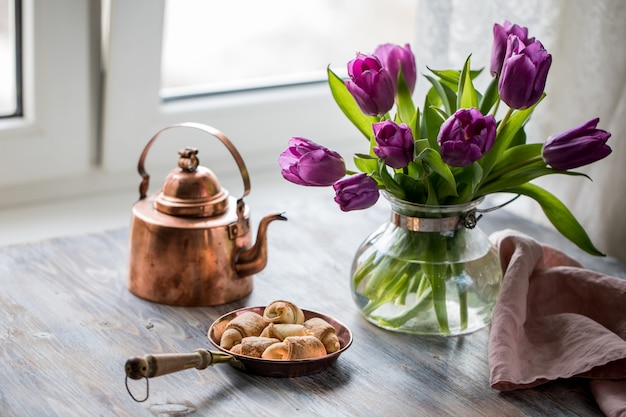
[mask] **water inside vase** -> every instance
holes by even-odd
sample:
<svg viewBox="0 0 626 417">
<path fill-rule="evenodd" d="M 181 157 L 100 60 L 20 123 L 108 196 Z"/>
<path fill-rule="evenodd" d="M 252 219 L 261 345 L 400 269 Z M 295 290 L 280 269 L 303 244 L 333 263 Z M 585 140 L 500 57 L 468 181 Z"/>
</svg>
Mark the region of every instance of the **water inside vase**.
<svg viewBox="0 0 626 417">
<path fill-rule="evenodd" d="M 428 262 L 423 259 L 412 259 L 392 249 L 390 243 L 395 228 L 388 226 L 375 233 L 362 245 L 355 258 L 352 277 L 352 288 L 354 300 L 366 319 L 379 327 L 406 333 L 426 334 L 458 335 L 474 332 L 490 323 L 492 311 L 496 301 L 502 274 L 497 254 L 479 230 L 475 231 L 483 236 L 463 237 L 463 250 L 449 257 L 455 261 Z"/>
</svg>

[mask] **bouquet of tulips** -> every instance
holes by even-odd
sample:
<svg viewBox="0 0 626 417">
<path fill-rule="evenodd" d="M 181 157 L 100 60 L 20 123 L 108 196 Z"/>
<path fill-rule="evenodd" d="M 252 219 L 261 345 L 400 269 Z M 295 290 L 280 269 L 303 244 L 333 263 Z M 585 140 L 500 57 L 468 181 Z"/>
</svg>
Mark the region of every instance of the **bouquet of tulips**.
<svg viewBox="0 0 626 417">
<path fill-rule="evenodd" d="M 549 192 L 529 182 L 539 177 L 551 174 L 584 175 L 571 170 L 607 157 L 612 150 L 606 143 L 611 134 L 596 127 L 600 119 L 592 119 L 579 126 L 548 138 L 544 143 L 526 143 L 524 127 L 545 95 L 544 90 L 552 58 L 539 41 L 528 36 L 528 29 L 506 21 L 503 25 L 495 24 L 490 69 L 493 79 L 482 94 L 475 89 L 473 81 L 481 72 L 471 70 L 469 56 L 461 70 L 432 70 L 424 77 L 432 84 L 421 109 L 415 106 L 412 97 L 417 77 L 416 62 L 409 45 L 382 44 L 370 55 L 360 54 L 346 66 L 350 78 L 344 81 L 328 67 L 328 81 L 334 99 L 343 112 L 365 137 L 367 143 L 366 152 L 354 154 L 354 162 L 360 173 L 347 171 L 343 156 L 308 139 L 293 137 L 279 159 L 282 175 L 287 181 L 306 186 L 333 186 L 336 193 L 335 200 L 343 211 L 365 209 L 377 203 L 381 188 L 400 199 L 427 205 L 447 205 L 465 203 L 493 193 L 509 193 L 528 196 L 536 201 L 557 230 L 587 252 L 600 255 L 579 223 L 565 205 Z M 499 122 L 496 117 L 502 101 L 508 107 Z"/>
<path fill-rule="evenodd" d="M 474 80 L 482 73 L 471 69 L 469 56 L 460 70 L 430 70 L 424 76 L 431 85 L 421 108 L 414 105 L 413 94 L 417 78 L 416 62 L 409 45 L 382 44 L 370 55 L 359 53 L 347 66 L 349 79 L 343 80 L 328 67 L 328 81 L 332 95 L 341 110 L 365 137 L 364 151 L 354 155 L 354 163 L 359 172 L 347 170 L 344 159 L 340 154 L 306 138 L 293 137 L 278 159 L 285 180 L 304 186 L 332 186 L 336 192 L 335 199 L 342 211 L 365 209 L 376 203 L 382 190 L 396 199 L 426 206 L 450 206 L 474 202 L 492 193 L 508 193 L 530 197 L 536 201 L 557 230 L 585 251 L 595 255 L 601 255 L 575 217 L 557 197 L 530 181 L 549 174 L 585 175 L 571 170 L 607 157 L 612 150 L 606 143 L 611 134 L 598 128 L 597 118 L 549 138 L 542 143 L 527 143 L 524 127 L 545 95 L 544 90 L 552 58 L 540 42 L 528 36 L 528 29 L 506 21 L 504 25 L 494 24 L 490 71 L 492 79 L 483 93 L 474 87 Z M 444 251 L 463 246 L 441 233 L 433 233 L 420 243 L 406 232 L 393 250 L 396 256 L 372 256 L 353 271 L 353 289 L 365 288 L 355 299 L 368 299 L 362 311 L 366 316 L 384 310 L 385 305 L 405 305 L 410 292 L 415 302 L 402 313 L 391 317 L 380 315 L 374 319 L 385 328 L 399 327 L 426 309 L 434 309 L 441 333 L 450 333 L 446 303 L 446 283 L 463 268 L 438 261 Z M 459 285 L 457 298 L 460 309 L 460 332 L 467 326 L 468 295 Z M 408 265 L 396 260 L 409 258 L 421 250 L 426 251 L 429 267 Z M 402 279 L 412 283 L 403 286 Z"/>
</svg>

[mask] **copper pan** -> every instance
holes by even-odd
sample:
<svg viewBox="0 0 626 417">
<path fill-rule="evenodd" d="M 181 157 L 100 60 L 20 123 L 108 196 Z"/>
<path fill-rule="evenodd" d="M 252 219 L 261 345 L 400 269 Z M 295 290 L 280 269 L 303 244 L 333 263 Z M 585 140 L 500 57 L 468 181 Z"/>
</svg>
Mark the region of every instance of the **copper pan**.
<svg viewBox="0 0 626 417">
<path fill-rule="evenodd" d="M 337 359 L 352 343 L 352 334 L 348 327 L 332 317 L 316 312 L 302 309 L 306 320 L 315 317 L 322 318 L 335 328 L 340 344 L 340 350 L 321 357 L 297 360 L 271 360 L 251 357 L 232 353 L 226 349 L 222 348 L 216 335 L 222 334 L 224 328 L 228 322 L 238 315 L 248 311 L 252 311 L 262 315 L 265 307 L 248 307 L 236 310 L 224 315 L 216 320 L 210 327 L 207 335 L 209 340 L 217 350 L 198 349 L 191 353 L 148 354 L 141 357 L 133 357 L 128 359 L 125 365 L 126 378 L 134 379 L 151 378 L 193 368 L 201 370 L 216 364 L 227 363 L 238 370 L 252 374 L 271 377 L 296 377 L 314 374 L 323 371 L 334 363 Z M 129 390 L 129 394 L 138 402 L 145 401 L 148 397 L 138 401 Z"/>
</svg>

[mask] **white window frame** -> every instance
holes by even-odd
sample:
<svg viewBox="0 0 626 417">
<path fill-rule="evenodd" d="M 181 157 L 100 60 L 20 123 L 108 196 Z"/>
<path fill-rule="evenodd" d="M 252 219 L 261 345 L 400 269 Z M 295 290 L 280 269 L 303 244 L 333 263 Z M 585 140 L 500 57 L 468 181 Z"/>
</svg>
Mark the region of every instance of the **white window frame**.
<svg viewBox="0 0 626 417">
<path fill-rule="evenodd" d="M 116 190 L 129 190 L 138 186 L 137 161 L 144 147 L 156 132 L 169 125 L 182 122 L 196 122 L 210 125 L 225 133 L 243 156 L 254 183 L 257 175 L 270 173 L 271 180 L 280 180 L 278 157 L 292 136 L 307 137 L 341 153 L 349 164 L 357 142 L 363 140 L 362 136 L 343 115 L 333 100 L 325 82 L 230 93 L 165 102 L 159 97 L 162 35 L 165 0 L 110 0 L 103 20 L 109 22 L 108 36 L 101 42 L 101 2 L 68 0 L 23 0 L 24 118 L 0 119 L 0 191 L 3 196 L 0 207 Z M 201 164 L 214 170 L 220 179 L 228 175 L 239 177 L 235 165 L 227 151 L 216 140 L 190 135 L 179 139 L 162 139 L 163 145 L 154 145 L 146 163 L 149 171 L 156 167 L 165 173 L 176 166 L 177 150 L 188 145 L 199 147 Z M 160 176 L 155 176 L 154 187 L 161 183 Z"/>
<path fill-rule="evenodd" d="M 0 190 L 4 196 L 4 202 L 15 203 L 40 199 L 69 192 L 72 184 L 57 186 L 67 178 L 79 178 L 92 169 L 95 149 L 95 112 L 90 47 L 93 38 L 90 34 L 90 1 L 57 0 L 52 4 L 44 0 L 22 0 L 23 29 L 22 39 L 23 51 L 23 79 L 24 117 L 0 119 Z"/>
<path fill-rule="evenodd" d="M 254 91 L 219 94 L 203 97 L 165 102 L 158 95 L 160 87 L 161 46 L 165 0 L 110 0 L 110 21 L 111 27 L 108 50 L 107 80 L 105 92 L 102 169 L 118 172 L 136 166 L 138 157 L 151 136 L 163 127 L 180 122 L 198 122 L 213 126 L 227 135 L 242 155 L 251 173 L 272 170 L 278 173 L 277 158 L 291 136 L 304 136 L 341 152 L 341 146 L 354 145 L 354 140 L 362 140 L 360 134 L 343 115 L 332 99 L 326 82 L 296 86 L 262 89 Z M 199 142 L 201 163 L 218 172 L 218 177 L 222 178 L 222 173 L 237 172 L 231 159 L 222 157 L 226 152 L 213 157 L 213 150 L 221 145 L 215 142 Z M 162 148 L 152 147 L 149 159 L 156 166 L 175 166 L 177 156 L 168 144 Z M 171 139 L 178 148 L 185 146 L 191 138 L 185 133 L 185 139 Z M 351 157 L 351 153 L 343 156 Z"/>
</svg>

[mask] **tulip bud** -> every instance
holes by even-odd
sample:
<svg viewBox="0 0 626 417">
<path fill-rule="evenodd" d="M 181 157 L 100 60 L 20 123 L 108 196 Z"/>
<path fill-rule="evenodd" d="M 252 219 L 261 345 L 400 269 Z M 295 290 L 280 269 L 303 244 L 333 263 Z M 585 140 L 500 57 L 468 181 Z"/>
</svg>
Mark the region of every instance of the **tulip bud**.
<svg viewBox="0 0 626 417">
<path fill-rule="evenodd" d="M 348 73 L 351 79 L 344 82 L 346 87 L 354 98 L 362 112 L 371 116 L 378 116 L 386 113 L 394 106 L 395 95 L 394 84 L 391 76 L 388 71 L 384 69 L 378 58 L 372 55 L 366 55 L 358 53 L 357 58 L 348 63 Z"/>
<path fill-rule="evenodd" d="M 542 97 L 552 59 L 539 41 L 535 41 L 526 46 L 516 35 L 510 35 L 507 42 L 507 50 L 503 64 L 498 86 L 500 97 L 511 109 L 525 109 L 535 104 Z"/>
<path fill-rule="evenodd" d="M 380 158 L 384 159 L 385 164 L 393 168 L 401 168 L 405 167 L 413 160 L 414 146 L 414 139 L 411 129 L 405 124 L 397 124 L 390 120 L 372 124 L 376 142 L 378 146 L 373 147 L 373 152 Z"/>
<path fill-rule="evenodd" d="M 289 140 L 287 149 L 280 154 L 279 161 L 282 176 L 287 180 L 298 185 L 313 186 L 330 186 L 336 181 L 344 176 L 346 171 L 344 161 L 341 155 L 322 146 L 312 141 L 302 138 L 294 137 Z"/>
<path fill-rule="evenodd" d="M 361 173 L 339 180 L 333 185 L 336 195 L 334 199 L 339 205 L 342 211 L 348 211 L 364 209 L 371 207 L 376 203 L 379 197 L 378 183 L 365 173 Z"/>
<path fill-rule="evenodd" d="M 417 78 L 417 72 L 415 58 L 408 43 L 403 47 L 398 45 L 390 44 L 385 44 L 377 47 L 374 54 L 380 61 L 385 69 L 390 73 L 393 83 L 395 92 L 397 87 L 398 76 L 401 70 L 408 89 L 413 94 Z"/>
<path fill-rule="evenodd" d="M 498 24 L 494 24 L 493 31 L 494 40 L 492 46 L 490 70 L 493 76 L 500 75 L 507 48 L 507 40 L 510 35 L 516 35 L 526 46 L 534 42 L 536 38 L 528 38 L 528 29 L 525 27 L 521 27 L 508 21 L 504 21 L 504 27 Z"/>
<path fill-rule="evenodd" d="M 472 108 L 461 108 L 443 123 L 440 129 L 437 140 L 441 148 L 440 152 L 443 160 L 446 164 L 455 167 L 463 167 L 468 166 L 480 158 L 491 149 L 496 137 L 496 122 L 492 115 L 484 116 L 478 109 Z"/>
<path fill-rule="evenodd" d="M 604 158 L 610 154 L 612 150 L 606 143 L 611 134 L 603 130 L 596 128 L 600 118 L 595 118 L 579 126 L 548 138 L 543 145 L 542 154 L 544 161 L 553 168 L 559 170 L 568 170 L 589 164 Z"/>
</svg>

